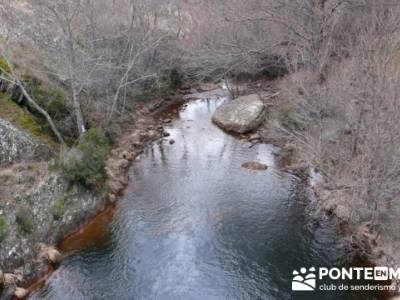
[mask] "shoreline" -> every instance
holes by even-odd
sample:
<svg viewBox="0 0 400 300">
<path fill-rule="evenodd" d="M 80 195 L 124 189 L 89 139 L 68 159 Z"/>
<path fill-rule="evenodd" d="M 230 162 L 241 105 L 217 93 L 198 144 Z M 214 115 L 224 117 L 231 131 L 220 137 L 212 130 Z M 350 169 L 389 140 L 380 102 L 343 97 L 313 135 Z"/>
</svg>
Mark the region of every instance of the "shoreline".
<svg viewBox="0 0 400 300">
<path fill-rule="evenodd" d="M 66 225 L 69 229 L 65 235 L 58 233 L 54 243 L 49 243 L 51 248 L 60 250 L 61 256 L 68 252 L 68 241 L 69 241 L 89 228 L 100 218 L 104 215 L 114 210 L 116 203 L 119 198 L 123 196 L 129 179 L 128 172 L 134 162 L 147 146 L 156 140 L 163 137 L 163 120 L 172 114 L 170 107 L 174 108 L 178 105 L 182 105 L 185 101 L 181 95 L 177 95 L 175 99 L 168 101 L 158 99 L 143 105 L 137 110 L 138 119 L 127 126 L 128 127 L 118 138 L 111 152 L 107 162 L 107 168 L 108 178 L 106 183 L 109 187 L 110 192 L 105 195 L 103 194 L 93 193 L 92 207 L 86 210 L 83 216 L 81 215 L 71 219 Z M 31 250 L 28 257 L 24 257 L 24 264 L 14 264 L 10 262 L 6 272 L 4 274 L 13 278 L 12 282 L 4 282 L 4 287 L 0 295 L 0 299 L 8 299 L 19 298 L 14 294 L 18 289 L 23 293 L 22 299 L 26 298 L 32 292 L 44 284 L 57 268 L 57 264 L 53 264 L 48 261 L 41 259 L 36 250 Z M 33 264 L 29 276 L 23 276 L 23 271 L 27 266 Z M 113 185 L 118 182 L 117 189 L 113 189 Z M 114 168 L 112 175 L 109 170 Z M 132 139 L 132 134 L 138 139 Z M 117 172 L 115 172 L 115 166 L 117 166 Z M 35 244 L 40 241 L 34 241 Z"/>
<path fill-rule="evenodd" d="M 131 125 L 119 138 L 109 158 L 110 163 L 106 166 L 111 169 L 108 184 L 112 186 L 114 182 L 121 183 L 108 195 L 112 200 L 110 204 L 78 226 L 76 230 L 66 236 L 57 244 L 62 253 L 75 251 L 79 248 L 85 248 L 79 243 L 74 246 L 74 239 L 83 233 L 90 231 L 92 226 L 96 227 L 96 223 L 101 222 L 102 217 L 112 213 L 116 206 L 116 201 L 125 194 L 129 179 L 127 174 L 137 158 L 143 151 L 143 149 L 156 140 L 163 137 L 163 125 L 168 124 L 176 117 L 175 115 L 179 110 L 189 99 L 180 98 L 184 100 L 166 102 L 156 103 L 157 109 L 151 112 L 150 108 L 154 103 L 142 107 L 147 113 L 141 116 L 138 124 Z M 283 169 L 299 177 L 308 192 L 312 193 L 321 212 L 336 220 L 338 224 L 338 234 L 345 236 L 351 233 L 357 232 L 357 227 L 345 222 L 338 216 L 324 205 L 322 194 L 324 190 L 323 185 L 323 180 L 313 185 L 310 180 L 310 166 L 304 167 L 304 162 L 301 157 L 298 157 L 298 149 L 296 144 L 282 143 L 272 143 L 281 149 L 281 154 L 276 159 Z M 57 268 L 52 268 L 44 273 L 39 274 L 35 280 L 31 281 L 27 289 L 29 293 L 41 287 Z M 361 263 L 367 265 L 376 265 L 373 259 L 370 261 L 368 257 L 362 257 Z M 365 245 L 363 240 L 356 240 L 357 244 L 351 244 L 357 253 L 357 247 L 360 248 Z M 381 296 L 385 299 L 394 296 L 386 292 Z M 135 139 L 139 137 L 145 138 L 140 143 L 140 148 Z M 372 240 L 368 240 L 366 245 L 373 246 L 376 241 Z M 268 143 L 262 139 L 261 143 Z M 371 237 L 371 234 L 367 234 L 366 237 Z M 95 236 L 89 233 L 88 236 Z M 111 182 L 110 177 L 113 178 Z"/>
</svg>

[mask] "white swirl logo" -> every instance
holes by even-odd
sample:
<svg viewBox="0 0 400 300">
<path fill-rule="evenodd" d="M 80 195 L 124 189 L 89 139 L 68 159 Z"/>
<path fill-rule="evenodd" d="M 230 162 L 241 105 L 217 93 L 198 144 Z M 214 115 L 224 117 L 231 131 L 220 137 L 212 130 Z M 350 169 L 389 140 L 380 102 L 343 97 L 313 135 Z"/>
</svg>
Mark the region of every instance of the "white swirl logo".
<svg viewBox="0 0 400 300">
<path fill-rule="evenodd" d="M 300 272 L 293 270 L 292 289 L 294 291 L 314 291 L 316 287 L 316 276 L 315 271 L 317 270 L 313 267 L 311 267 L 307 272 L 307 269 L 303 267 L 302 269 L 301 267 Z"/>
</svg>

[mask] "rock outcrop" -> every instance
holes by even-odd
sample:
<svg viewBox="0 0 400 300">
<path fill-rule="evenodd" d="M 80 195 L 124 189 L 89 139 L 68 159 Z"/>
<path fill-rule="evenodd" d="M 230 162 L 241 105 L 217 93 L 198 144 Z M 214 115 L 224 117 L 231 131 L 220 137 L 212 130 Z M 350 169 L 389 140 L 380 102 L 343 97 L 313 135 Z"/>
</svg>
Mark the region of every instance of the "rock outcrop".
<svg viewBox="0 0 400 300">
<path fill-rule="evenodd" d="M 47 146 L 36 140 L 24 132 L 15 127 L 10 123 L 4 120 L 0 119 L 0 166 L 9 165 L 16 162 L 23 161 L 27 161 L 48 160 L 51 155 L 51 150 Z"/>
<path fill-rule="evenodd" d="M 56 245 L 64 238 L 75 231 L 89 219 L 105 209 L 110 203 L 109 198 L 104 195 L 96 194 L 79 184 L 72 185 L 59 172 L 50 172 L 43 177 L 30 189 L 6 201 L 0 201 L 0 212 L 8 227 L 8 235 L 0 244 L 0 269 L 4 272 L 12 272 L 16 266 L 23 266 L 22 275 L 24 281 L 22 283 L 28 282 L 46 270 L 47 263 L 58 264 L 60 256 L 55 249 L 49 246 L 45 247 L 37 247 L 38 243 L 45 243 L 51 245 Z M 19 211 L 24 211 L 23 215 L 18 217 Z M 28 228 L 23 228 L 24 224 L 30 224 Z"/>
<path fill-rule="evenodd" d="M 232 101 L 225 103 L 216 110 L 212 118 L 213 122 L 223 129 L 227 131 L 239 133 L 246 133 L 254 130 L 262 124 L 265 118 L 266 112 L 266 108 L 258 95 L 252 94 L 253 95 L 243 96 Z"/>
</svg>

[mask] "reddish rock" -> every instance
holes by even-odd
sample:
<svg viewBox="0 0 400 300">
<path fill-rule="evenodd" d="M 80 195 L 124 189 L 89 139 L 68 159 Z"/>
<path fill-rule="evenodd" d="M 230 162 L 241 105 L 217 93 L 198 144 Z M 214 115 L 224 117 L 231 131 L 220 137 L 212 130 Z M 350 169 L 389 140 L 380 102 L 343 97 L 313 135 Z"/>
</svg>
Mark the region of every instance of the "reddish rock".
<svg viewBox="0 0 400 300">
<path fill-rule="evenodd" d="M 127 151 L 123 151 L 121 155 L 121 158 L 126 160 L 131 161 L 135 158 L 134 157 L 133 153 Z"/>
<path fill-rule="evenodd" d="M 268 168 L 268 166 L 264 164 L 257 162 L 246 162 L 242 164 L 242 168 L 248 169 L 251 170 L 261 171 L 269 169 Z"/>
<path fill-rule="evenodd" d="M 282 151 L 289 152 L 294 152 L 296 150 L 296 146 L 295 145 L 290 143 L 286 143 L 286 144 L 282 146 Z"/>
<path fill-rule="evenodd" d="M 46 245 L 42 243 L 40 243 L 39 245 L 38 243 L 39 257 L 39 258 L 45 260 L 51 264 L 58 264 L 60 263 L 62 259 L 62 255 L 55 247 Z"/>
<path fill-rule="evenodd" d="M 120 192 L 124 189 L 124 185 L 118 181 L 110 181 L 108 184 L 109 187 L 114 194 L 118 194 Z"/>
<path fill-rule="evenodd" d="M 18 287 L 16 287 L 14 294 L 14 296 L 18 299 L 24 299 L 29 295 L 29 291 L 26 289 Z"/>
<path fill-rule="evenodd" d="M 129 160 L 125 159 L 120 159 L 117 163 L 118 168 L 121 170 L 123 170 L 129 167 L 130 165 L 130 164 Z"/>
</svg>

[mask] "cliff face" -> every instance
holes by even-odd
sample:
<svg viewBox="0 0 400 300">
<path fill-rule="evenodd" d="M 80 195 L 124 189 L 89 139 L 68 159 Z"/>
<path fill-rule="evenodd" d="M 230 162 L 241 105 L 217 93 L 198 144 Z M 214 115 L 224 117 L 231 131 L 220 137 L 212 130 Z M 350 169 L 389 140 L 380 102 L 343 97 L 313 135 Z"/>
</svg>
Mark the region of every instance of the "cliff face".
<svg viewBox="0 0 400 300">
<path fill-rule="evenodd" d="M 4 240 L 0 242 L 0 269 L 11 273 L 15 267 L 24 266 L 23 276 L 25 281 L 35 274 L 30 274 L 29 266 L 36 260 L 37 253 L 36 244 L 41 243 L 55 245 L 63 238 L 72 233 L 91 216 L 104 209 L 108 202 L 107 197 L 98 196 L 79 185 L 69 186 L 68 182 L 60 173 L 49 173 L 37 166 L 38 170 L 29 171 L 19 165 L 20 170 L 12 169 L 16 174 L 6 181 L 16 189 L 15 197 L 9 197 L 0 201 L 0 212 L 7 225 L 7 234 Z M 31 178 L 36 174 L 44 176 L 33 183 L 26 182 L 22 184 L 18 182 L 24 174 L 28 180 L 35 180 Z M 35 166 L 30 164 L 31 168 Z"/>
<path fill-rule="evenodd" d="M 29 135 L 13 126 L 12 124 L 7 121 L 0 119 L 0 167 L 23 161 L 32 162 L 32 161 L 47 160 L 51 157 L 51 152 L 50 148 L 40 142 L 29 136 Z"/>
<path fill-rule="evenodd" d="M 56 245 L 64 238 L 75 231 L 89 219 L 110 204 L 107 196 L 95 193 L 78 184 L 70 184 L 59 171 L 49 171 L 48 161 L 53 157 L 51 148 L 9 122 L 0 119 L 0 271 L 17 275 L 18 280 L 11 285 L 7 285 L 7 291 L 14 290 L 16 286 L 23 285 L 47 270 L 48 266 L 45 261 L 38 259 L 39 252 L 37 244 Z M 1 294 L 1 287 L 2 283 L 0 277 L 0 299 L 5 298 Z"/>
</svg>

